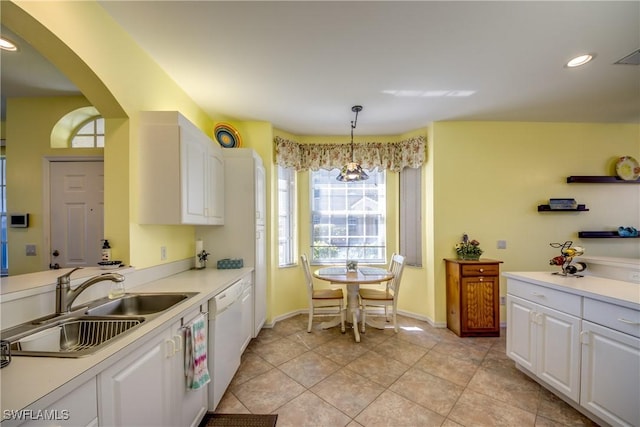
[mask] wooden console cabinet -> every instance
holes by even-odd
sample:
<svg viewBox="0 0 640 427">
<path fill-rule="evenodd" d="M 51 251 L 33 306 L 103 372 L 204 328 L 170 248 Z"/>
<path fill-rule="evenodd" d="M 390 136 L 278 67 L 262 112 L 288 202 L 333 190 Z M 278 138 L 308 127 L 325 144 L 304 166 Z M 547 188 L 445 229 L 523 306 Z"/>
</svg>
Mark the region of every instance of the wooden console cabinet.
<svg viewBox="0 0 640 427">
<path fill-rule="evenodd" d="M 499 265 L 502 261 L 487 259 L 482 259 L 475 261 L 452 259 L 445 259 L 446 265 L 446 279 L 447 327 L 461 337 L 500 336 L 499 301 Z"/>
</svg>

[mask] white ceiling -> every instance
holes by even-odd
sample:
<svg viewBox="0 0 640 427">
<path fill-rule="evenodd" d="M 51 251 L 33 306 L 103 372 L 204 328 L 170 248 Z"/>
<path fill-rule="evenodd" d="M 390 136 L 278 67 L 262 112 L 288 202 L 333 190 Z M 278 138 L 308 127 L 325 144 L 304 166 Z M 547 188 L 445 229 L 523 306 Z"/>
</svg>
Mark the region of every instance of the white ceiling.
<svg viewBox="0 0 640 427">
<path fill-rule="evenodd" d="M 358 117 L 357 135 L 395 134 L 423 127 L 434 121 L 453 120 L 547 121 L 558 122 L 640 122 L 640 67 L 613 63 L 640 48 L 640 1 L 501 2 L 349 1 L 229 1 L 98 1 L 133 38 L 210 115 L 222 114 L 242 120 L 265 120 L 280 129 L 302 135 L 349 134 L 353 104 L 365 107 Z M 594 61 L 574 70 L 563 67 L 567 60 L 581 53 L 595 53 Z M 2 54 L 2 93 L 11 84 L 5 74 L 10 56 Z M 470 96 L 453 96 L 458 91 L 472 91 Z M 44 89 L 46 78 L 41 78 L 37 85 Z"/>
</svg>

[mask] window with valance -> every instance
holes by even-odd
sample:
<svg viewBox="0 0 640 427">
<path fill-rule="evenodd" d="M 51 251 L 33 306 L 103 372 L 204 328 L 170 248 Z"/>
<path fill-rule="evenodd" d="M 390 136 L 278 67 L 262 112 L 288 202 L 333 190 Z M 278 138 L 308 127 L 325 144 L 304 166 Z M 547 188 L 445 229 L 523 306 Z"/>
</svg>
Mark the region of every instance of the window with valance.
<svg viewBox="0 0 640 427">
<path fill-rule="evenodd" d="M 303 144 L 275 136 L 276 162 L 280 167 L 293 168 L 298 171 L 340 168 L 352 160 L 351 144 Z M 423 164 L 425 157 L 425 137 L 419 136 L 396 142 L 382 143 L 374 142 L 353 144 L 353 156 L 361 165 L 364 169 L 390 170 L 399 173 L 404 167 L 417 168 Z"/>
<path fill-rule="evenodd" d="M 303 144 L 279 137 L 275 137 L 276 161 L 279 167 L 297 171 L 310 170 L 311 214 L 311 259 L 315 264 L 344 262 L 348 259 L 356 259 L 363 262 L 384 264 L 386 259 L 386 199 L 385 170 L 400 172 L 409 168 L 414 170 L 423 165 L 425 157 L 425 138 L 421 136 L 396 142 L 382 143 L 353 143 L 353 157 L 365 170 L 369 171 L 370 180 L 345 184 L 337 182 L 336 177 L 341 167 L 352 160 L 351 144 Z M 405 243 L 407 230 L 420 233 L 420 203 L 416 209 L 405 215 L 400 240 Z M 420 238 L 414 237 L 414 245 L 407 249 L 405 244 L 403 250 L 411 252 L 418 261 L 415 265 L 420 265 L 421 255 L 415 252 L 414 246 L 420 246 Z M 418 184 L 412 187 L 413 191 L 421 192 L 420 183 L 421 171 L 417 170 Z"/>
</svg>

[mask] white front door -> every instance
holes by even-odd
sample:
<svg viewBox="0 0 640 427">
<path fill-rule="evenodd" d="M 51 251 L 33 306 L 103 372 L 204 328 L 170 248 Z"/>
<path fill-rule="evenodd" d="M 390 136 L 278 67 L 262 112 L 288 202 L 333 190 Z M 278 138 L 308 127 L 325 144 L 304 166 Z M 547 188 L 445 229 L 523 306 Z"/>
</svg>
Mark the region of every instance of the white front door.
<svg viewBox="0 0 640 427">
<path fill-rule="evenodd" d="M 104 224 L 104 169 L 102 161 L 65 161 L 50 163 L 51 242 L 51 264 L 61 267 L 96 266 L 101 259 L 101 252 Z"/>
</svg>

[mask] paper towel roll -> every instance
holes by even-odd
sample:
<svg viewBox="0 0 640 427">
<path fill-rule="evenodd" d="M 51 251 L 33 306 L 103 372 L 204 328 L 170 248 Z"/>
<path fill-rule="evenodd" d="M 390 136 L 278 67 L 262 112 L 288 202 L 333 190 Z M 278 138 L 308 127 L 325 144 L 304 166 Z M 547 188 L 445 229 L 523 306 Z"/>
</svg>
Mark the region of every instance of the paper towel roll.
<svg viewBox="0 0 640 427">
<path fill-rule="evenodd" d="M 196 240 L 195 261 L 195 268 L 200 268 L 204 267 L 204 263 L 200 261 L 199 256 L 199 255 L 203 250 L 203 241 L 199 239 L 197 240 Z"/>
</svg>

